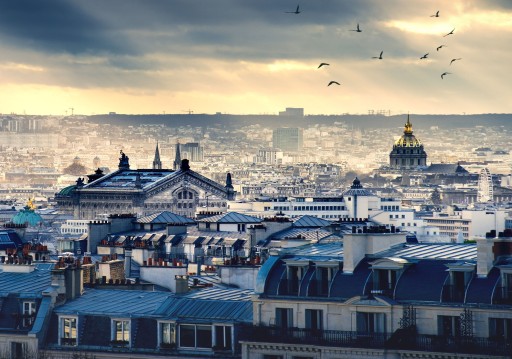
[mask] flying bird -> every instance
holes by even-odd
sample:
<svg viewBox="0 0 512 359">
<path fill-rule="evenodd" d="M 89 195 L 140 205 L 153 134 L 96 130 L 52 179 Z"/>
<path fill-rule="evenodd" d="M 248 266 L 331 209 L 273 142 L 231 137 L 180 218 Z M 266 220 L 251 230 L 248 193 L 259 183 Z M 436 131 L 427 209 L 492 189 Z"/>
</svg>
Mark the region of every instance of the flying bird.
<svg viewBox="0 0 512 359">
<path fill-rule="evenodd" d="M 446 36 L 454 34 L 454 33 L 455 27 L 453 30 L 448 33 L 442 36 L 445 37 L 446 37 Z"/>
<path fill-rule="evenodd" d="M 296 14 L 300 14 L 301 11 L 299 9 L 299 5 L 297 5 L 297 7 L 295 11 L 291 12 L 284 12 L 287 13 Z"/>
<path fill-rule="evenodd" d="M 463 59 L 461 58 L 455 58 L 451 60 L 450 65 L 455 61 Z"/>
<path fill-rule="evenodd" d="M 384 59 L 382 58 L 383 52 L 382 50 L 380 54 L 378 57 L 371 57 L 374 59 Z"/>
<path fill-rule="evenodd" d="M 323 62 L 322 63 L 321 62 L 317 68 L 321 68 L 323 66 L 328 66 L 331 64 Z"/>
<path fill-rule="evenodd" d="M 441 45 L 437 47 L 436 50 L 439 51 L 439 49 L 444 48 L 442 47 L 446 47 L 446 45 Z"/>
<path fill-rule="evenodd" d="M 328 85 L 326 86 L 330 86 L 334 84 L 336 85 L 340 85 L 340 83 L 336 81 L 330 81 Z"/>
<path fill-rule="evenodd" d="M 435 14 L 430 16 L 431 17 L 439 17 L 439 12 L 438 10 Z"/>
<path fill-rule="evenodd" d="M 424 54 L 424 55 L 419 58 L 421 59 L 427 59 L 427 58 L 429 54 L 430 53 L 428 53 Z"/>
<path fill-rule="evenodd" d="M 360 27 L 358 22 L 357 27 L 354 31 L 354 29 L 349 30 L 349 31 L 362 32 L 362 29 L 361 31 Z"/>
<path fill-rule="evenodd" d="M 443 72 L 445 73 L 441 74 L 441 78 L 444 79 L 444 76 L 452 73 L 447 72 Z"/>
</svg>

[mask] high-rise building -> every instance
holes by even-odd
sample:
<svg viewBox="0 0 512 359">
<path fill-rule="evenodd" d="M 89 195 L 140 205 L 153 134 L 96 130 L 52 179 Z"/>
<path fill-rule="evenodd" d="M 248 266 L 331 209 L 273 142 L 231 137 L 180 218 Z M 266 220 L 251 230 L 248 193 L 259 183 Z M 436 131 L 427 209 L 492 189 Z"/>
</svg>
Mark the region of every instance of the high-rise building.
<svg viewBox="0 0 512 359">
<path fill-rule="evenodd" d="M 204 159 L 203 148 L 199 143 L 195 142 L 191 142 L 180 145 L 181 149 L 182 157 L 188 159 L 192 162 L 202 162 Z"/>
<path fill-rule="evenodd" d="M 404 134 L 394 143 L 392 151 L 390 153 L 390 167 L 394 169 L 403 170 L 407 170 L 416 169 L 420 167 L 426 166 L 427 154 L 424 149 L 424 147 L 420 140 L 413 135 L 412 125 L 408 115 L 404 130 Z"/>
<path fill-rule="evenodd" d="M 278 148 L 284 151 L 293 152 L 302 150 L 303 144 L 303 130 L 300 128 L 278 128 L 273 130 L 273 147 Z"/>
</svg>

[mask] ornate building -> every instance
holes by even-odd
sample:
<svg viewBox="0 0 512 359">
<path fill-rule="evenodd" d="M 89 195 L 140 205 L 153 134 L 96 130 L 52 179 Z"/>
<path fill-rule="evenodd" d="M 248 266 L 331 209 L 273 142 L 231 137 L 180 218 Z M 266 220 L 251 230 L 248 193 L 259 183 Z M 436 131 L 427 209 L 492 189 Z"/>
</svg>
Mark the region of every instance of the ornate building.
<svg viewBox="0 0 512 359">
<path fill-rule="evenodd" d="M 55 197 L 58 207 L 62 210 L 73 214 L 76 219 L 96 219 L 104 215 L 134 213 L 140 216 L 144 216 L 165 210 L 187 217 L 195 217 L 197 208 L 203 207 L 218 212 L 227 210 L 227 200 L 235 199 L 235 193 L 231 181 L 231 175 L 227 173 L 226 184 L 222 185 L 191 170 L 187 159 L 181 160 L 178 170 L 158 169 L 159 156 L 155 154 L 154 169 L 130 169 L 129 158 L 121 150 L 121 155 L 118 170 L 106 175 L 89 175 L 89 181 L 86 185 L 83 178 L 79 178 L 76 185 L 63 188 Z"/>
<path fill-rule="evenodd" d="M 423 144 L 413 134 L 412 125 L 408 115 L 404 130 L 404 134 L 394 143 L 392 151 L 390 153 L 390 167 L 394 169 L 403 170 L 418 169 L 416 168 L 426 166 L 427 154 L 424 150 Z"/>
</svg>

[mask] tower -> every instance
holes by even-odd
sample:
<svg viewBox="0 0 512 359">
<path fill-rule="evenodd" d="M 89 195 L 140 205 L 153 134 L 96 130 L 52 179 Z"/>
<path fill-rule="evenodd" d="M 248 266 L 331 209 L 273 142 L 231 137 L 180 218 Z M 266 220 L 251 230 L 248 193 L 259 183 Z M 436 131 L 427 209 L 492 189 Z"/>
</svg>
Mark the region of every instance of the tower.
<svg viewBox="0 0 512 359">
<path fill-rule="evenodd" d="M 426 166 L 427 154 L 424 149 L 423 145 L 420 140 L 413 135 L 412 125 L 408 114 L 404 129 L 404 134 L 394 143 L 392 151 L 390 153 L 390 167 L 394 169 L 403 170 L 408 170 L 415 169 L 422 166 Z"/>
<path fill-rule="evenodd" d="M 175 159 L 173 163 L 173 167 L 176 171 L 180 169 L 181 165 L 181 158 L 180 145 L 178 141 L 176 144 Z"/>
<path fill-rule="evenodd" d="M 159 149 L 158 144 L 158 142 L 157 141 L 155 152 L 153 163 L 153 169 L 162 169 L 162 163 L 160 159 Z"/>
</svg>

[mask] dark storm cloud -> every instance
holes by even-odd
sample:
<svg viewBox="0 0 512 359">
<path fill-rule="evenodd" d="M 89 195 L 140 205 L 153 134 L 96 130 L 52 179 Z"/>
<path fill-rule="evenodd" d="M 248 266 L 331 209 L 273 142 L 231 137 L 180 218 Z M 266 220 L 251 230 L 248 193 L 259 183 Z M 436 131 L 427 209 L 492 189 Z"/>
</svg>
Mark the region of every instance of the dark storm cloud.
<svg viewBox="0 0 512 359">
<path fill-rule="evenodd" d="M 7 42 L 18 46 L 50 52 L 78 54 L 85 53 L 119 51 L 121 42 L 113 39 L 113 31 L 105 24 L 98 21 L 71 1 L 61 0 L 38 1 L 30 0 L 18 0 L 14 1 L 0 1 L 0 38 Z"/>
</svg>

